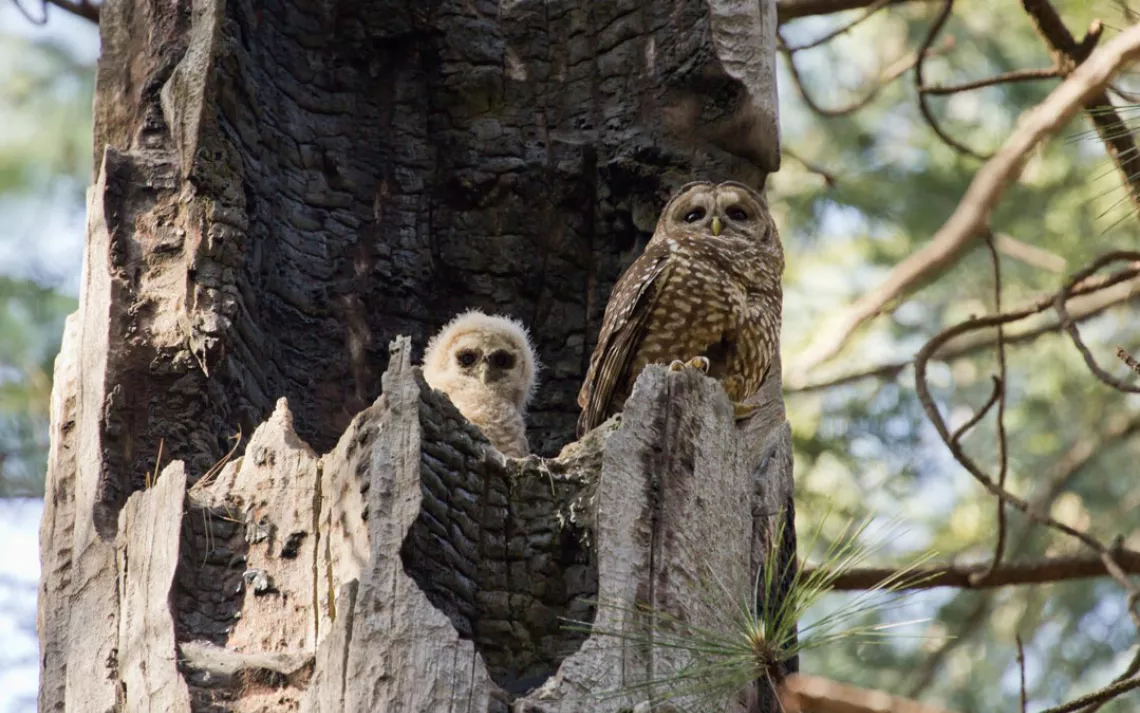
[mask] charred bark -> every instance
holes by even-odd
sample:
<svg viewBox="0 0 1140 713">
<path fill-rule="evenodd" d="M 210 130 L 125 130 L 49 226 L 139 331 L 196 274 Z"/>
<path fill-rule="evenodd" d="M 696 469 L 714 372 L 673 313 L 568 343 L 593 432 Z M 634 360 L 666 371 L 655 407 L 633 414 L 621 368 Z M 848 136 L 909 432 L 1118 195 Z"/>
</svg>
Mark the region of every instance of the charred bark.
<svg viewBox="0 0 1140 713">
<path fill-rule="evenodd" d="M 320 708 L 414 705 L 422 679 L 379 667 L 379 656 L 405 656 L 377 618 L 377 607 L 404 607 L 428 642 L 410 652 L 451 651 L 462 664 L 469 711 L 505 705 L 538 682 L 563 702 L 612 680 L 611 663 L 550 621 L 589 615 L 584 601 L 600 593 L 684 609 L 685 597 L 665 594 L 693 554 L 679 545 L 707 526 L 746 538 L 716 554 L 728 569 L 753 567 L 765 541 L 751 511 L 716 513 L 710 525 L 667 510 L 690 499 L 790 513 L 790 470 L 778 380 L 765 392 L 771 411 L 746 433 L 721 420 L 718 387 L 697 377 L 649 372 L 642 416 L 631 416 L 608 441 L 597 435 L 553 460 L 501 461 L 485 456 L 481 438 L 408 370 L 430 333 L 469 306 L 512 314 L 529 325 L 547 370 L 531 418 L 530 442 L 539 454 L 551 456 L 572 438 L 578 389 L 612 283 L 644 245 L 667 194 L 691 178 L 734 178 L 759 186 L 778 165 L 773 2 L 306 2 L 108 0 L 103 6 L 95 112 L 96 176 L 91 190 L 80 310 L 69 322 L 56 374 L 40 594 L 41 710 L 181 709 L 161 696 L 187 696 L 187 710 L 275 710 L 320 690 Z M 236 431 L 257 435 L 214 483 L 195 485 L 229 449 Z M 594 481 L 622 491 L 587 506 Z M 719 442 L 736 461 L 704 452 L 706 442 Z M 390 364 L 387 343 L 410 334 Z M 769 484 L 739 500 L 744 482 Z M 627 652 L 629 670 L 654 665 Z M 604 516 L 610 506 L 625 508 L 618 524 Z M 154 605 L 166 595 L 168 621 Z"/>
</svg>

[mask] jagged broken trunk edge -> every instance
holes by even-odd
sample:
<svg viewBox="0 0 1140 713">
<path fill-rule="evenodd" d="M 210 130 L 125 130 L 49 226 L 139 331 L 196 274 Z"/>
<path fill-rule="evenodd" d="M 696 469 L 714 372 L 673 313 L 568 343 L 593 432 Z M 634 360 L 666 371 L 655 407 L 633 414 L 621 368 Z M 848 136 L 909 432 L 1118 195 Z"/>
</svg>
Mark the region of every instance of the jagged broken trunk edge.
<svg viewBox="0 0 1140 713">
<path fill-rule="evenodd" d="M 590 445 L 603 449 L 600 468 L 580 483 L 592 504 L 588 517 L 597 565 L 599 610 L 595 624 L 602 631 L 619 631 L 649 640 L 653 624 L 629 615 L 637 606 L 644 606 L 735 638 L 741 633 L 725 628 L 733 610 L 751 590 L 752 575 L 769 561 L 768 547 L 782 548 L 781 568 L 794 553 L 790 435 L 774 381 L 765 390 L 760 411 L 743 427 L 735 426 L 727 397 L 716 383 L 692 371 L 678 374 L 656 366 L 644 372 L 615 433 Z M 421 512 L 421 437 L 417 415 L 421 391 L 412 374 L 406 340 L 397 341 L 385 380 L 386 426 L 373 447 L 370 498 L 371 555 L 358 586 L 349 583 L 337 608 L 351 607 L 351 615 L 338 620 L 318 653 L 317 677 L 305 696 L 307 710 L 448 710 L 477 712 L 505 710 L 509 696 L 493 682 L 476 645 L 459 635 L 447 617 L 418 588 L 397 555 Z M 632 689 L 691 662 L 667 648 L 645 648 L 608 634 L 592 634 L 540 688 L 514 700 L 510 710 L 521 712 L 617 711 L 645 700 L 645 691 Z M 743 691 L 738 710 L 776 711 L 772 690 Z M 780 519 L 787 517 L 784 542 L 772 541 Z M 707 589 L 713 572 L 728 592 Z M 665 683 L 655 693 L 669 693 Z"/>
<path fill-rule="evenodd" d="M 110 678 L 121 710 L 205 710 L 263 711 L 296 707 L 311 711 L 440 710 L 487 712 L 619 711 L 644 700 L 644 691 L 613 695 L 689 663 L 668 649 L 625 645 L 610 635 L 594 634 L 557 666 L 543 686 L 519 698 L 501 689 L 484 662 L 488 637 L 460 636 L 454 614 L 440 610 L 437 584 L 417 577 L 403 553 L 427 512 L 425 501 L 439 496 L 426 481 L 425 450 L 442 445 L 423 441 L 423 408 L 457 418 L 456 410 L 426 389 L 410 363 L 407 338 L 396 341 L 382 399 L 355 420 L 335 450 L 319 459 L 295 434 L 285 402 L 253 435 L 246 456 L 230 464 L 213 480 L 189 489 L 181 462 L 166 466 L 155 487 L 132 495 L 120 517 L 117 544 L 116 659 Z M 655 366 L 643 374 L 616 430 L 609 423 L 566 449 L 561 459 L 512 461 L 490 453 L 477 476 L 491 480 L 507 477 L 548 497 L 548 514 L 588 530 L 597 562 L 598 628 L 648 638 L 656 622 L 628 614 L 641 605 L 735 637 L 725 622 L 740 598 L 711 599 L 701 581 L 712 571 L 735 594 L 747 593 L 756 562 L 764 563 L 771 545 L 772 531 L 792 493 L 788 433 L 778 402 L 768 402 L 743 429 L 733 423 L 731 407 L 718 384 L 694 372 L 674 373 Z M 216 579 L 217 636 L 187 638 L 194 628 L 183 619 L 202 616 L 202 602 L 186 600 L 177 583 L 184 576 Z M 738 710 L 775 712 L 770 690 L 744 692 Z M 461 450 L 475 431 L 469 426 L 442 438 Z M 368 520 L 362 518 L 360 478 L 367 480 Z M 540 601 L 521 599 L 537 611 L 547 611 Z M 476 571 L 495 567 L 489 560 L 476 564 Z"/>
<path fill-rule="evenodd" d="M 457 310 L 473 305 L 510 311 L 523 308 L 554 375 L 533 414 L 535 441 L 551 451 L 570 430 L 583 355 L 589 351 L 609 286 L 652 226 L 653 210 L 675 186 L 695 176 L 758 181 L 778 166 L 774 55 L 775 1 L 645 2 L 632 11 L 621 2 L 512 4 L 510 13 L 485 12 L 472 3 L 440 3 L 435 16 L 413 13 L 405 3 L 289 3 L 263 10 L 248 2 L 109 0 L 102 8 L 103 47 L 96 96 L 96 185 L 89 195 L 89 226 L 80 312 L 70 320 L 56 372 L 47 501 L 41 531 L 43 571 L 37 622 L 42 645 L 40 710 L 109 709 L 121 694 L 117 546 L 122 508 L 154 466 L 157 449 L 186 462 L 187 479 L 195 482 L 226 450 L 236 422 L 248 433 L 269 415 L 278 396 L 289 395 L 302 434 L 326 448 L 335 442 L 351 415 L 377 395 L 388 337 L 410 331 L 418 342 Z M 228 605 L 175 620 L 196 636 L 226 639 Z M 304 666 L 273 660 L 258 668 L 303 684 Z M 294 620 L 287 639 L 305 642 L 326 622 L 316 617 L 310 631 Z M 441 280 L 436 264 L 462 272 L 463 280 Z M 229 533 L 240 557 L 242 534 Z M 198 528 L 201 511 L 183 523 Z"/>
</svg>

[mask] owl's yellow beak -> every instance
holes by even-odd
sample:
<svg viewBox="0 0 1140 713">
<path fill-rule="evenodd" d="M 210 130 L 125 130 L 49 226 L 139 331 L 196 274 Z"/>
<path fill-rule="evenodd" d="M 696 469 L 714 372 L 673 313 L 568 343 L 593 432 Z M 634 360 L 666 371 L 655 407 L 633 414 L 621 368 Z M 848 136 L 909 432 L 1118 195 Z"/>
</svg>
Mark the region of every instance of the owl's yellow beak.
<svg viewBox="0 0 1140 713">
<path fill-rule="evenodd" d="M 712 232 L 714 236 L 719 236 L 722 228 L 722 224 L 719 216 L 713 216 L 711 226 L 712 224 Z"/>
</svg>

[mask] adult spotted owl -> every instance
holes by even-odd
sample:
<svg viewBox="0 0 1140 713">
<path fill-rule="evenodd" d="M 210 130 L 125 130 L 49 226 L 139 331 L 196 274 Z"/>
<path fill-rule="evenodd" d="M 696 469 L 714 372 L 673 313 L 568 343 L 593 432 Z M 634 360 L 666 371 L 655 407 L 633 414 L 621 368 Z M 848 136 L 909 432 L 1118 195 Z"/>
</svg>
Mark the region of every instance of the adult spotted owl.
<svg viewBox="0 0 1140 713">
<path fill-rule="evenodd" d="M 783 254 L 780 239 L 763 197 L 745 185 L 732 181 L 720 183 L 696 182 L 685 185 L 667 203 L 646 249 L 618 279 L 605 312 L 603 324 L 578 401 L 582 410 L 577 433 L 582 435 L 622 408 L 638 374 L 647 364 L 662 363 L 677 369 L 687 364 L 701 368 L 723 384 L 740 418 L 753 409 L 741 403 L 758 391 L 773 361 L 781 325 Z"/>
</svg>

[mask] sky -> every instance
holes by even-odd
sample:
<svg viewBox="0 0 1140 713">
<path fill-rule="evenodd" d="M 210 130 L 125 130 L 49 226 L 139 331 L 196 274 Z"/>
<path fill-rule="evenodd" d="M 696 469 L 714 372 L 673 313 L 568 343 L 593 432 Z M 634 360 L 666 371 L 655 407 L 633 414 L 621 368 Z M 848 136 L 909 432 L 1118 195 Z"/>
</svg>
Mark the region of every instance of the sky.
<svg viewBox="0 0 1140 713">
<path fill-rule="evenodd" d="M 0 647 L 0 713 L 30 713 L 36 710 L 35 702 L 38 680 L 38 650 L 35 635 L 36 590 L 39 577 L 38 529 L 44 503 L 37 499 L 0 499 L 0 542 L 5 543 L 5 554 L 0 559 L 0 640 L 4 645 Z M 37 200 L 0 202 L 0 274 L 43 279 L 70 295 L 78 295 L 84 228 L 83 214 L 70 209 L 71 203 L 50 194 Z M 22 15 L 11 0 L 0 0 L 0 50 L 14 38 L 53 38 L 70 49 L 76 59 L 90 64 L 100 52 L 96 26 L 50 6 L 47 25 L 37 26 Z M 39 2 L 23 0 L 29 11 L 40 16 Z M 0 84 L 12 66 L 0 62 Z M 7 121 L 0 114 L 0 135 Z"/>
</svg>

